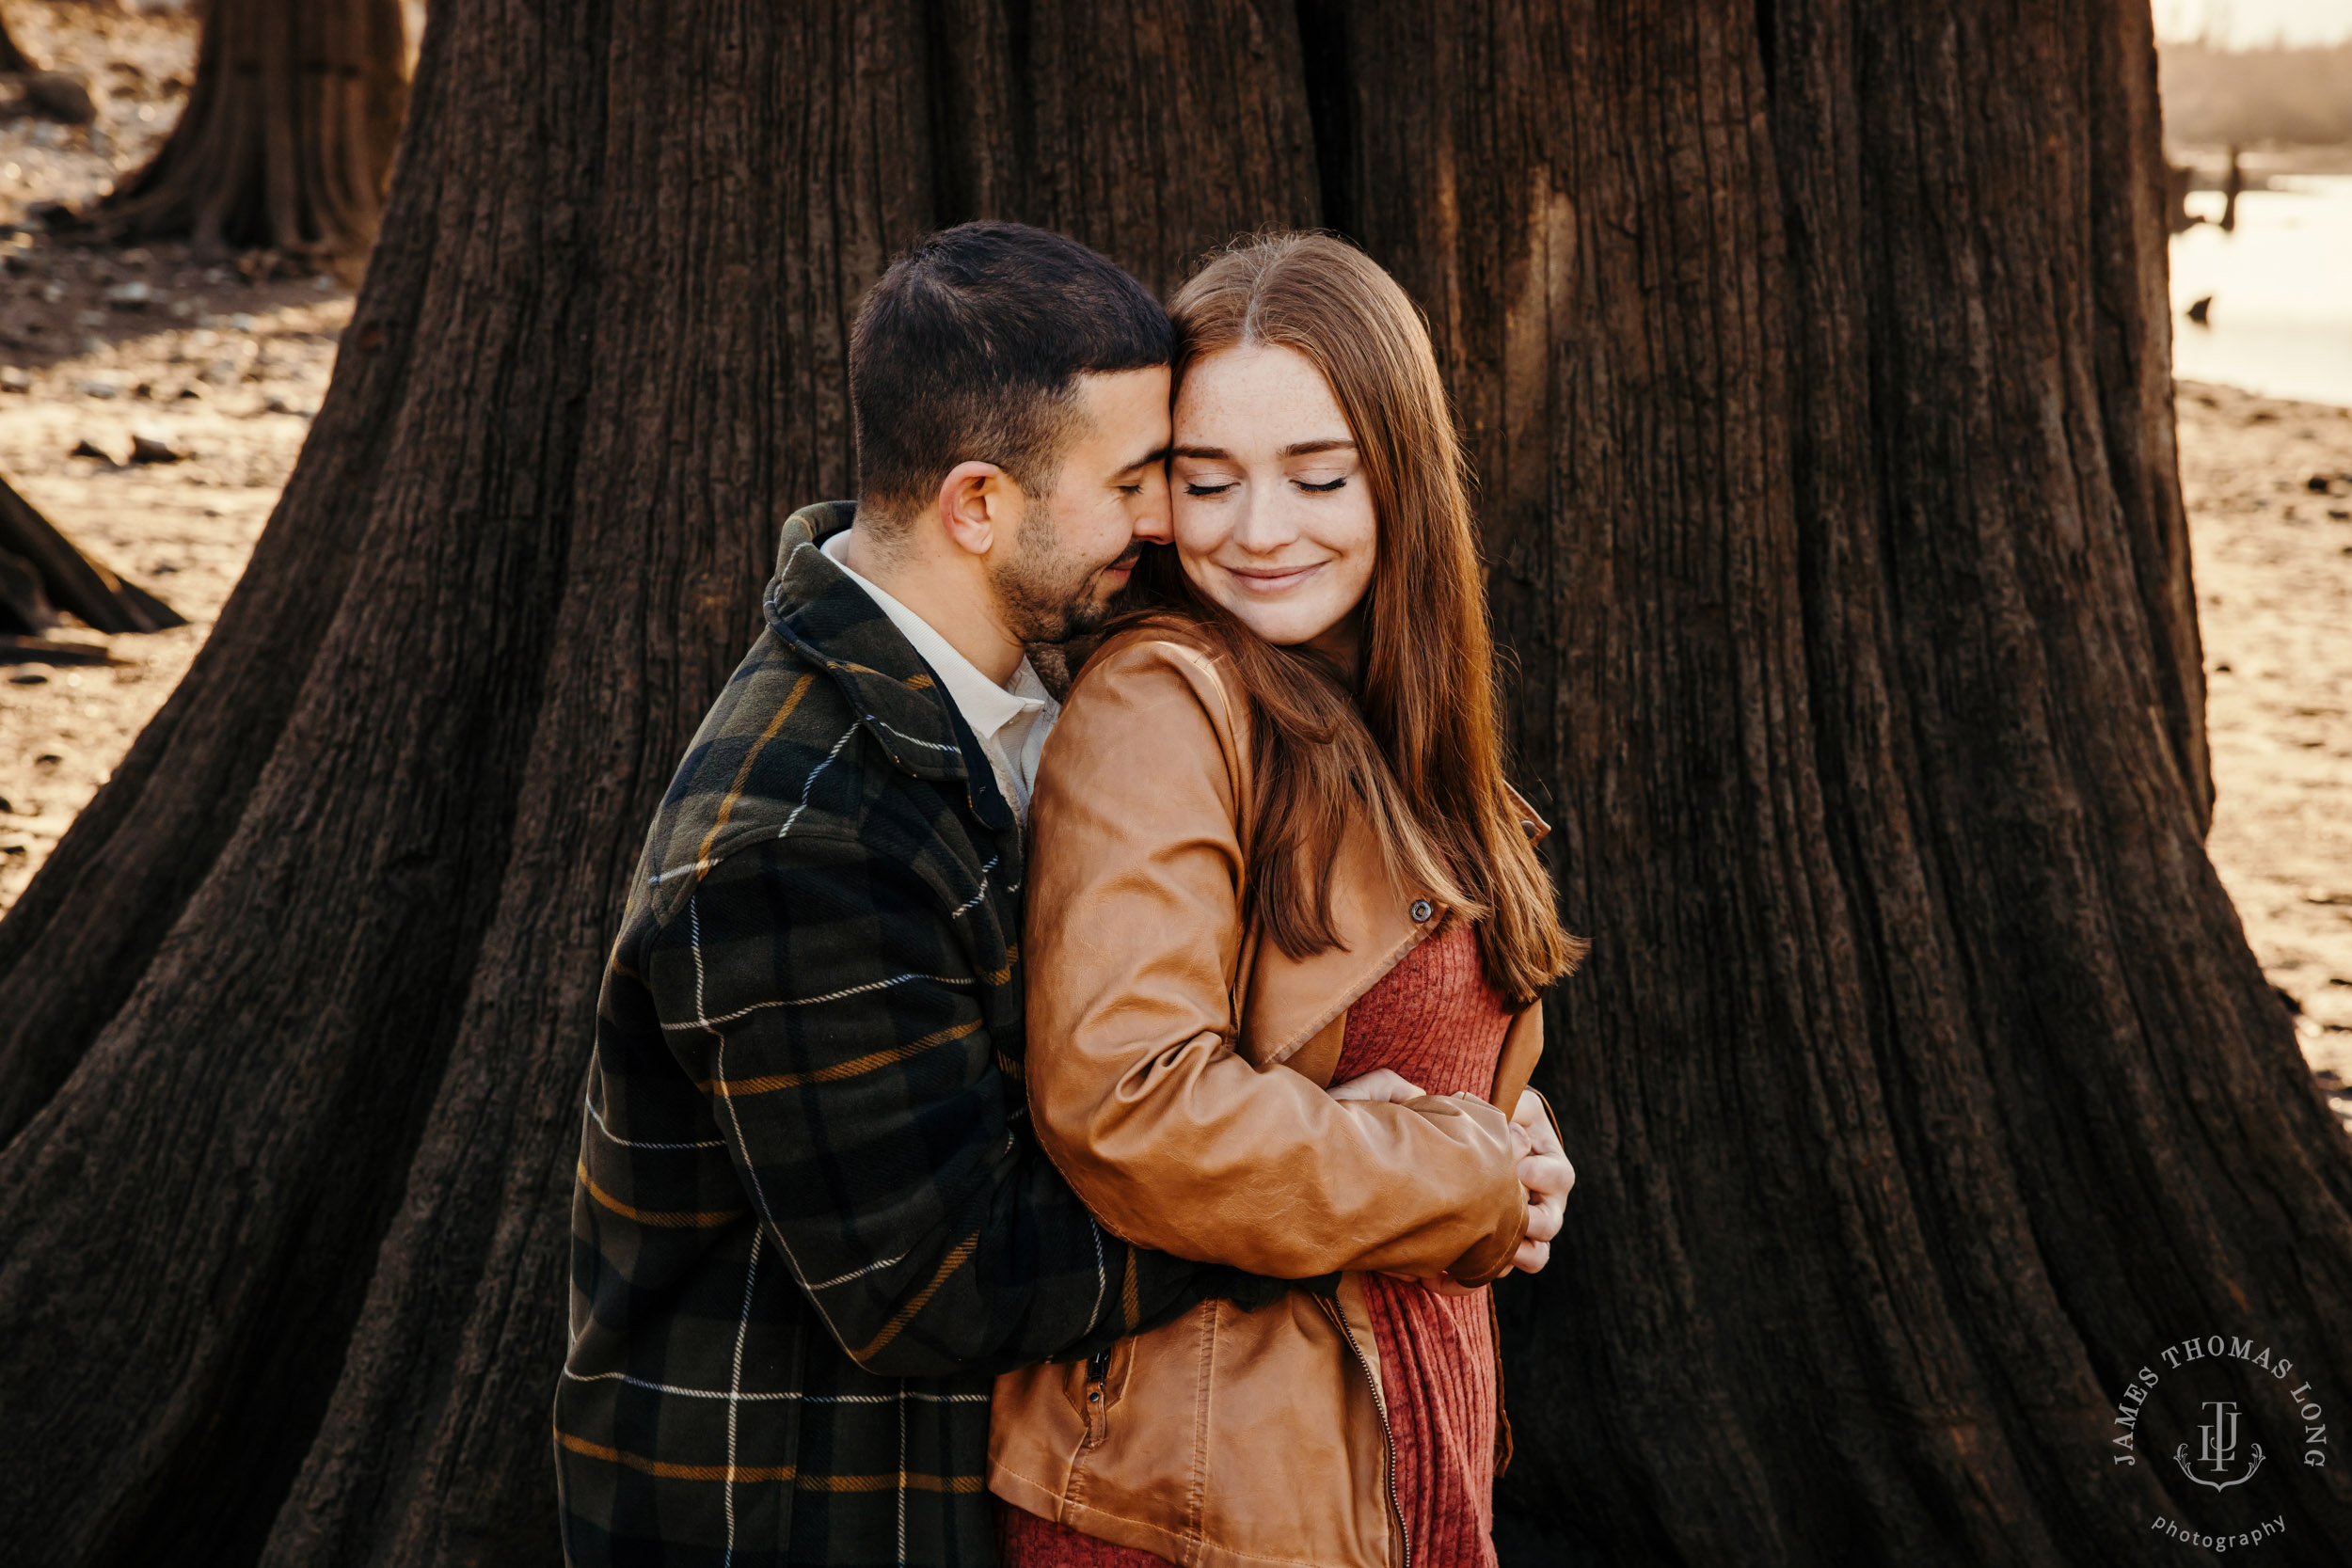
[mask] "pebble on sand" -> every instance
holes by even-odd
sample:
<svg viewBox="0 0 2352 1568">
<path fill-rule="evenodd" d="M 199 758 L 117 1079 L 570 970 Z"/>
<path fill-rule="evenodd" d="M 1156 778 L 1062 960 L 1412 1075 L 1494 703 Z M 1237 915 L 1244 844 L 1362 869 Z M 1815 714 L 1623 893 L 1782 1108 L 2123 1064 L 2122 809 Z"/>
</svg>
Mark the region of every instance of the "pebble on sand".
<svg viewBox="0 0 2352 1568">
<path fill-rule="evenodd" d="M 132 432 L 131 464 L 170 464 L 182 461 L 189 454 L 179 447 L 170 432 L 158 426 L 143 426 Z"/>
</svg>

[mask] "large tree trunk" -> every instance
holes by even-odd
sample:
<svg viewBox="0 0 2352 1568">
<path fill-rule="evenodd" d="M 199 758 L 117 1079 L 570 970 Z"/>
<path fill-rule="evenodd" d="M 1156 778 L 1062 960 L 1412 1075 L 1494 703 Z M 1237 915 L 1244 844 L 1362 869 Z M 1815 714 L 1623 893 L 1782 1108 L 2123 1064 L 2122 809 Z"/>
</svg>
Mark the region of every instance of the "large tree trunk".
<svg viewBox="0 0 2352 1568">
<path fill-rule="evenodd" d="M 407 95 L 402 0 L 208 0 L 193 87 L 182 117 L 154 158 L 87 216 L 94 229 L 109 238 L 186 237 L 201 247 L 275 248 L 302 256 L 363 256 L 376 236 L 388 173 Z M 528 99 L 530 87 L 517 85 L 510 99 Z"/>
<path fill-rule="evenodd" d="M 2127 0 L 2019 17 L 1980 0 L 1865 22 L 1823 1 L 1630 8 L 990 4 L 543 8 L 494 0 L 436 18 L 380 244 L 326 406 L 246 578 L 192 673 L 0 928 L 0 1536 L 41 1562 L 540 1562 L 555 1557 L 545 1410 L 561 1352 L 566 1205 L 594 986 L 640 835 L 691 730 L 747 640 L 782 515 L 850 483 L 842 347 L 852 303 L 893 248 L 931 225 L 998 213 L 1067 227 L 1164 286 L 1235 229 L 1327 220 L 1360 236 L 1427 305 L 1479 460 L 1523 768 L 1551 800 L 1568 918 L 1599 945 L 1557 1002 L 1546 1071 L 1582 1176 L 1553 1270 L 1505 1293 L 1519 1458 L 1505 1487 L 1538 1560 L 2051 1562 L 2136 1558 L 2152 1516 L 2197 1512 L 2162 1455 L 2112 1464 L 2112 1404 L 2133 1370 L 2189 1333 L 2262 1334 L 2339 1400 L 2352 1378 L 2352 1165 L 2205 862 L 2202 698 L 2170 436 L 2151 42 Z M 2272 1560 L 2328 1561 L 2346 1523 L 2340 1469 L 2306 1470 L 2295 1445 L 2255 1484 L 2291 1524 Z"/>
</svg>

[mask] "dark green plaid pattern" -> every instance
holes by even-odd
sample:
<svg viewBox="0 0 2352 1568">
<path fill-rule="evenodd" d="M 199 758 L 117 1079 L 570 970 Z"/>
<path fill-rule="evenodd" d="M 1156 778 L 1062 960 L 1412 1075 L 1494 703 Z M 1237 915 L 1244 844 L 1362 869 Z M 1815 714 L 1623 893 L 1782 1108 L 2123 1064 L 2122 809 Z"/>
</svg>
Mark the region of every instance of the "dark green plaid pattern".
<svg viewBox="0 0 2352 1568">
<path fill-rule="evenodd" d="M 565 1553 L 574 1565 L 985 1564 L 993 1560 L 984 1470 L 992 1375 L 1015 1365 L 1089 1354 L 1235 1283 L 1225 1272 L 1132 1249 L 1097 1227 L 1038 1148 L 1025 1118 L 1019 929 L 1020 832 L 973 735 L 928 668 L 870 598 L 814 546 L 853 511 L 835 502 L 797 513 L 786 528 L 762 634 L 703 723 L 649 833 L 600 1000 L 573 1210 L 571 1340 L 554 1408 Z"/>
</svg>

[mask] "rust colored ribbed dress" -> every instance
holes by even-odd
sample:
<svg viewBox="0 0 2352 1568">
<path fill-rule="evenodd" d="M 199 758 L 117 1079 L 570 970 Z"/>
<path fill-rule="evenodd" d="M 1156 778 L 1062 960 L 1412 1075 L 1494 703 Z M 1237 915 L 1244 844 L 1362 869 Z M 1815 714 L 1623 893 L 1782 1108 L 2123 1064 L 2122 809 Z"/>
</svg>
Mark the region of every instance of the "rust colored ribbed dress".
<svg viewBox="0 0 2352 1568">
<path fill-rule="evenodd" d="M 1371 1274 L 1361 1280 L 1375 1335 L 1395 1465 L 1396 1495 L 1416 1568 L 1496 1568 L 1491 1534 L 1497 1421 L 1496 1352 L 1487 1291 L 1443 1296 L 1414 1282 Z M 1351 1007 L 1334 1083 L 1387 1067 L 1433 1094 L 1489 1092 L 1511 1015 L 1484 978 L 1475 932 L 1460 925 L 1422 943 Z M 1006 1568 L 1155 1568 L 1167 1560 L 1137 1549 L 1114 1545 L 997 1501 L 999 1554 Z"/>
</svg>

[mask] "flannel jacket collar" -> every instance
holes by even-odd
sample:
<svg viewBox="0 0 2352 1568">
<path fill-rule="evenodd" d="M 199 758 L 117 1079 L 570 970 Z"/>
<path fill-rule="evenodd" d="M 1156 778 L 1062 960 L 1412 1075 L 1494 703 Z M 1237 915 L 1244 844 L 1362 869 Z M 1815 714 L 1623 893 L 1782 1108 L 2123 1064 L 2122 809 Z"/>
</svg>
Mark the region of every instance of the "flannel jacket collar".
<svg viewBox="0 0 2352 1568">
<path fill-rule="evenodd" d="M 963 781 L 975 812 L 994 831 L 1010 830 L 1017 820 L 977 738 L 936 675 L 874 600 L 817 546 L 821 541 L 850 526 L 857 510 L 853 501 L 818 502 L 794 512 L 781 530 L 776 569 L 763 600 L 764 618 L 773 633 L 834 678 L 863 726 L 897 768 L 914 777 Z"/>
</svg>

